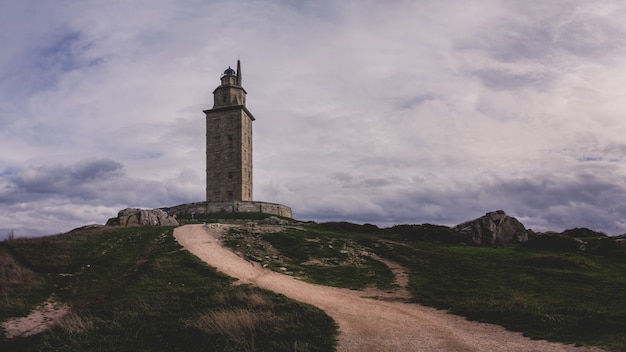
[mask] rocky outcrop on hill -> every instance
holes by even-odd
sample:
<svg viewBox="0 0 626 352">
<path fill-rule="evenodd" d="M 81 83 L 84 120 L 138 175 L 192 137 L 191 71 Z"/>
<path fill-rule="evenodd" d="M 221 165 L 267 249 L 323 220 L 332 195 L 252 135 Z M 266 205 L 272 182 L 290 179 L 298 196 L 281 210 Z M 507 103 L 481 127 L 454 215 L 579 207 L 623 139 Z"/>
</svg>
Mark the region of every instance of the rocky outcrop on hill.
<svg viewBox="0 0 626 352">
<path fill-rule="evenodd" d="M 176 226 L 180 224 L 178 222 L 174 217 L 170 216 L 164 211 L 160 209 L 149 209 L 127 208 L 119 211 L 117 217 L 111 218 L 107 221 L 106 226 L 153 226 L 157 225 L 162 226 Z"/>
<path fill-rule="evenodd" d="M 263 219 L 259 221 L 260 224 L 273 225 L 289 225 L 290 223 L 290 221 L 274 216 L 270 216 L 270 217 Z"/>
<path fill-rule="evenodd" d="M 515 218 L 509 216 L 502 210 L 490 212 L 481 217 L 458 225 L 452 228 L 454 235 L 459 237 L 464 242 L 478 245 L 485 244 L 501 244 L 513 242 L 524 242 L 528 241 L 528 232 L 522 223 Z"/>
</svg>

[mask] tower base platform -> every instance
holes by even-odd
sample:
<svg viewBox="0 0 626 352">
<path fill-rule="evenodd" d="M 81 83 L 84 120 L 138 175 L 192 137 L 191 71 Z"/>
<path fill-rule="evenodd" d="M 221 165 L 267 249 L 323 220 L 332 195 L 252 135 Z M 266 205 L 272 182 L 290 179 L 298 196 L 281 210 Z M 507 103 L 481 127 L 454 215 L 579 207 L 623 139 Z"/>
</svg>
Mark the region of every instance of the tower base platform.
<svg viewBox="0 0 626 352">
<path fill-rule="evenodd" d="M 160 208 L 172 216 L 179 215 L 204 214 L 223 213 L 234 213 L 238 212 L 251 213 L 262 213 L 275 215 L 285 217 L 292 218 L 292 211 L 290 207 L 281 204 L 255 201 L 240 201 L 218 202 L 204 202 L 188 203 L 170 207 Z"/>
</svg>

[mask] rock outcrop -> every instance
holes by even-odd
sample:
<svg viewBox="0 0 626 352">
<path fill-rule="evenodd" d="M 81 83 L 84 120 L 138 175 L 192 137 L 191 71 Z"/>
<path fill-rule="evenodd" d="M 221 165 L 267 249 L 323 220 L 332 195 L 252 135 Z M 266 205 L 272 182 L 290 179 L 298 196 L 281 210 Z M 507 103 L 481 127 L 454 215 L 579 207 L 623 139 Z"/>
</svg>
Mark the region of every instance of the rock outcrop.
<svg viewBox="0 0 626 352">
<path fill-rule="evenodd" d="M 522 223 L 515 218 L 507 215 L 501 210 L 490 212 L 481 217 L 458 225 L 452 228 L 453 233 L 460 238 L 464 242 L 478 245 L 485 244 L 501 244 L 513 242 L 524 242 L 528 241 L 528 232 Z"/>
<path fill-rule="evenodd" d="M 282 219 L 275 216 L 270 216 L 270 217 L 263 219 L 259 221 L 260 224 L 271 225 L 289 225 L 290 223 L 288 220 Z"/>
<path fill-rule="evenodd" d="M 117 217 L 110 218 L 105 225 L 110 226 L 176 226 L 180 224 L 174 217 L 170 216 L 164 211 L 160 209 L 149 209 L 127 208 L 119 211 Z"/>
</svg>

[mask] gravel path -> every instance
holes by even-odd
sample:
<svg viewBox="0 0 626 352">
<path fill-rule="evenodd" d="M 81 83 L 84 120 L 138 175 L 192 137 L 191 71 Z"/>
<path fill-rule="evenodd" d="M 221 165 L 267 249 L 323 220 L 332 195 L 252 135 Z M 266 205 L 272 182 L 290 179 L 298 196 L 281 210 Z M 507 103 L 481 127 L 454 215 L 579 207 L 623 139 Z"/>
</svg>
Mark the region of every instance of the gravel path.
<svg viewBox="0 0 626 352">
<path fill-rule="evenodd" d="M 362 297 L 363 292 L 309 284 L 289 276 L 270 271 L 247 261 L 221 245 L 220 238 L 230 225 L 217 224 L 191 225 L 175 228 L 174 235 L 178 242 L 189 251 L 210 265 L 228 275 L 239 279 L 241 283 L 248 283 L 283 294 L 293 299 L 314 305 L 323 310 L 337 322 L 340 330 L 338 351 L 490 351 L 512 352 L 535 351 L 603 351 L 596 348 L 578 348 L 568 345 L 528 339 L 520 333 L 510 332 L 499 326 L 469 321 L 461 317 L 418 305 L 376 300 Z"/>
</svg>

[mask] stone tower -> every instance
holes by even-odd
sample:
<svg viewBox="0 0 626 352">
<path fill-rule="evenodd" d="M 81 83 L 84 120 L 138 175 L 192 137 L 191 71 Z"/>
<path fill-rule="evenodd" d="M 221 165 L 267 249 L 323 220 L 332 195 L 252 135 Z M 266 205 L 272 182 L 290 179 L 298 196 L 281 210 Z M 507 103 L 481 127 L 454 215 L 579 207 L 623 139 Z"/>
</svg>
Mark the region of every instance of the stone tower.
<svg viewBox="0 0 626 352">
<path fill-rule="evenodd" d="M 206 115 L 206 202 L 252 201 L 253 190 L 252 173 L 252 123 L 255 119 L 245 106 L 246 100 L 246 92 L 242 86 L 242 78 L 241 65 L 237 60 L 237 72 L 230 67 L 220 76 L 221 84 L 213 91 L 214 99 L 213 109 L 203 111 Z"/>
</svg>

